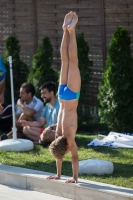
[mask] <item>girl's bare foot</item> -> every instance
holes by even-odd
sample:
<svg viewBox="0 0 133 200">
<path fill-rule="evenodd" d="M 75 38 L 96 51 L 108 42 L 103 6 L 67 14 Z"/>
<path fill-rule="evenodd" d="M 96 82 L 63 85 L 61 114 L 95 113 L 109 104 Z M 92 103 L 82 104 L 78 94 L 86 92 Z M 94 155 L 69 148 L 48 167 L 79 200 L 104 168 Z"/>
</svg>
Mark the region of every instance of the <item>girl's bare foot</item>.
<svg viewBox="0 0 133 200">
<path fill-rule="evenodd" d="M 63 26 L 62 25 L 63 30 L 66 30 L 69 24 L 70 25 L 71 24 L 73 17 L 73 12 L 72 11 L 70 12 L 65 16 Z"/>
<path fill-rule="evenodd" d="M 69 32 L 73 29 L 74 29 L 78 21 L 78 17 L 76 13 L 74 11 L 73 16 L 71 23 L 67 26 L 67 28 Z"/>
</svg>

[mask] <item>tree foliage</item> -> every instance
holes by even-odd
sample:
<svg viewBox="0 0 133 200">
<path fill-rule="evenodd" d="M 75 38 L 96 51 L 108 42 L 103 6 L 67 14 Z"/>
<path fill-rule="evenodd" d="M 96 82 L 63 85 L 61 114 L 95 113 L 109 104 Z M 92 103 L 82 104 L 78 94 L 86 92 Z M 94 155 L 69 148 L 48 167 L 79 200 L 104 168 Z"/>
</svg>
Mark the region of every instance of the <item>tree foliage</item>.
<svg viewBox="0 0 133 200">
<path fill-rule="evenodd" d="M 5 103 L 6 105 L 11 104 L 11 88 L 10 71 L 9 62 L 7 60 L 8 57 L 11 56 L 12 56 L 12 66 L 13 78 L 14 90 L 14 94 L 15 102 L 19 97 L 19 93 L 20 87 L 22 83 L 27 81 L 28 71 L 29 71 L 26 63 L 24 63 L 21 59 L 19 55 L 20 51 L 20 47 L 19 42 L 15 36 L 11 36 L 7 38 L 5 46 L 5 52 L 3 56 L 3 60 L 7 70 L 6 82 L 5 97 Z"/>
<path fill-rule="evenodd" d="M 84 34 L 82 33 L 77 36 L 77 40 L 78 56 L 78 61 L 81 77 L 81 89 L 80 93 L 81 93 L 79 100 L 78 113 L 78 118 L 79 126 L 83 123 L 88 123 L 90 115 L 89 106 L 87 98 L 89 87 L 89 83 L 91 79 L 92 72 L 90 67 L 92 66 L 92 61 L 89 60 L 89 48 L 88 44 L 85 40 L 84 38 Z"/>
<path fill-rule="evenodd" d="M 39 98 L 40 96 L 40 92 L 39 90 L 40 86 L 44 84 L 45 82 L 50 81 L 57 83 L 58 81 L 58 74 L 56 70 L 52 67 L 53 59 L 53 50 L 49 37 L 44 37 L 42 41 L 42 43 L 38 48 L 35 55 L 33 57 L 32 65 L 31 70 L 28 79 L 29 83 L 30 82 L 35 86 L 36 90 L 36 94 Z"/>
<path fill-rule="evenodd" d="M 130 46 L 131 44 L 131 40 L 128 34 L 127 30 L 121 27 L 118 27 L 112 38 L 110 42 L 107 60 L 106 61 L 106 66 L 104 70 L 103 77 L 99 89 L 99 93 L 98 98 L 100 102 L 100 106 L 99 113 L 101 119 L 102 124 L 104 122 L 108 124 L 112 129 L 112 130 L 120 132 L 127 131 L 133 131 L 133 60 L 131 54 Z"/>
</svg>

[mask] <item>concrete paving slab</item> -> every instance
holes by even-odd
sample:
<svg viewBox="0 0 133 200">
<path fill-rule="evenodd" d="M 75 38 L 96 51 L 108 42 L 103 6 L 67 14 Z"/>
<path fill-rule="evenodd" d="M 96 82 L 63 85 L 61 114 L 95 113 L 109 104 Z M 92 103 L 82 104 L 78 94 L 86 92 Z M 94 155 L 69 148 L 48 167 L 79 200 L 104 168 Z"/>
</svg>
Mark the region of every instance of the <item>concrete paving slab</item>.
<svg viewBox="0 0 133 200">
<path fill-rule="evenodd" d="M 36 191 L 53 195 L 58 196 L 65 198 L 77 200 L 129 200 L 133 200 L 133 189 L 126 188 L 113 185 L 96 182 L 82 179 L 79 179 L 77 184 L 66 184 L 65 181 L 71 177 L 63 176 L 62 176 L 60 180 L 49 180 L 45 179 L 50 175 L 54 175 L 51 173 L 23 168 L 5 165 L 0 164 L 0 184 L 6 185 L 14 187 L 18 187 L 24 189 Z"/>
<path fill-rule="evenodd" d="M 2 185 L 0 183 L 0 199 L 3 200 L 47 200 L 45 199 L 54 200 L 69 200 L 71 199 L 61 197 L 48 194 L 38 192 L 29 190 L 27 190 L 15 187 L 8 186 Z"/>
</svg>

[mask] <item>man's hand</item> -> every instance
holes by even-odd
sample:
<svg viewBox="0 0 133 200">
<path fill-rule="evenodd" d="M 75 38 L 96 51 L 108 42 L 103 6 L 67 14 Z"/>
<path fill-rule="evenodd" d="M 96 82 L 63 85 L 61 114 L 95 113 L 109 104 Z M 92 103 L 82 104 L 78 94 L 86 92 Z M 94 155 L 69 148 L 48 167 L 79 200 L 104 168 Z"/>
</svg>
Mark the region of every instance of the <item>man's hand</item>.
<svg viewBox="0 0 133 200">
<path fill-rule="evenodd" d="M 28 124 L 29 126 L 28 121 L 24 120 L 20 120 L 20 123 L 22 127 L 28 126 Z"/>
<path fill-rule="evenodd" d="M 20 99 L 18 99 L 17 104 L 19 106 L 23 105 L 23 101 Z"/>
<path fill-rule="evenodd" d="M 50 130 L 51 130 L 50 127 L 51 126 L 47 127 L 46 126 L 45 131 Z"/>
</svg>

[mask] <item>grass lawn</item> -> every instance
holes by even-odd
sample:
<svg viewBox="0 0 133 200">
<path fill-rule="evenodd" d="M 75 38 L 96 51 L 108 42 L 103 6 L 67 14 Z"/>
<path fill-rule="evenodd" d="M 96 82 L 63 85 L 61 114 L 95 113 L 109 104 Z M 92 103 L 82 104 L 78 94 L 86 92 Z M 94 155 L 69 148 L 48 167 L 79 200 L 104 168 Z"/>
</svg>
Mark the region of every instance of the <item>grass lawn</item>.
<svg viewBox="0 0 133 200">
<path fill-rule="evenodd" d="M 92 158 L 96 158 L 110 161 L 114 163 L 114 173 L 110 175 L 104 175 L 100 176 L 96 175 L 79 175 L 79 177 L 85 179 L 114 185 L 121 186 L 133 189 L 133 149 L 113 149 L 106 147 L 87 147 L 87 144 L 95 138 L 99 137 L 94 135 L 89 135 L 77 134 L 76 136 L 76 140 L 78 148 L 79 160 L 83 160 Z M 53 158 L 49 152 L 48 148 L 43 148 L 42 146 L 36 145 L 35 146 L 34 150 L 27 152 L 9 152 L 1 151 L 0 149 L 0 163 L 8 165 L 10 165 L 22 167 L 32 169 L 49 172 L 56 173 L 56 169 L 55 162 Z M 70 159 L 71 161 L 71 155 L 70 153 L 65 156 L 63 164 L 62 173 L 64 175 L 70 176 L 72 175 L 71 164 Z"/>
</svg>

